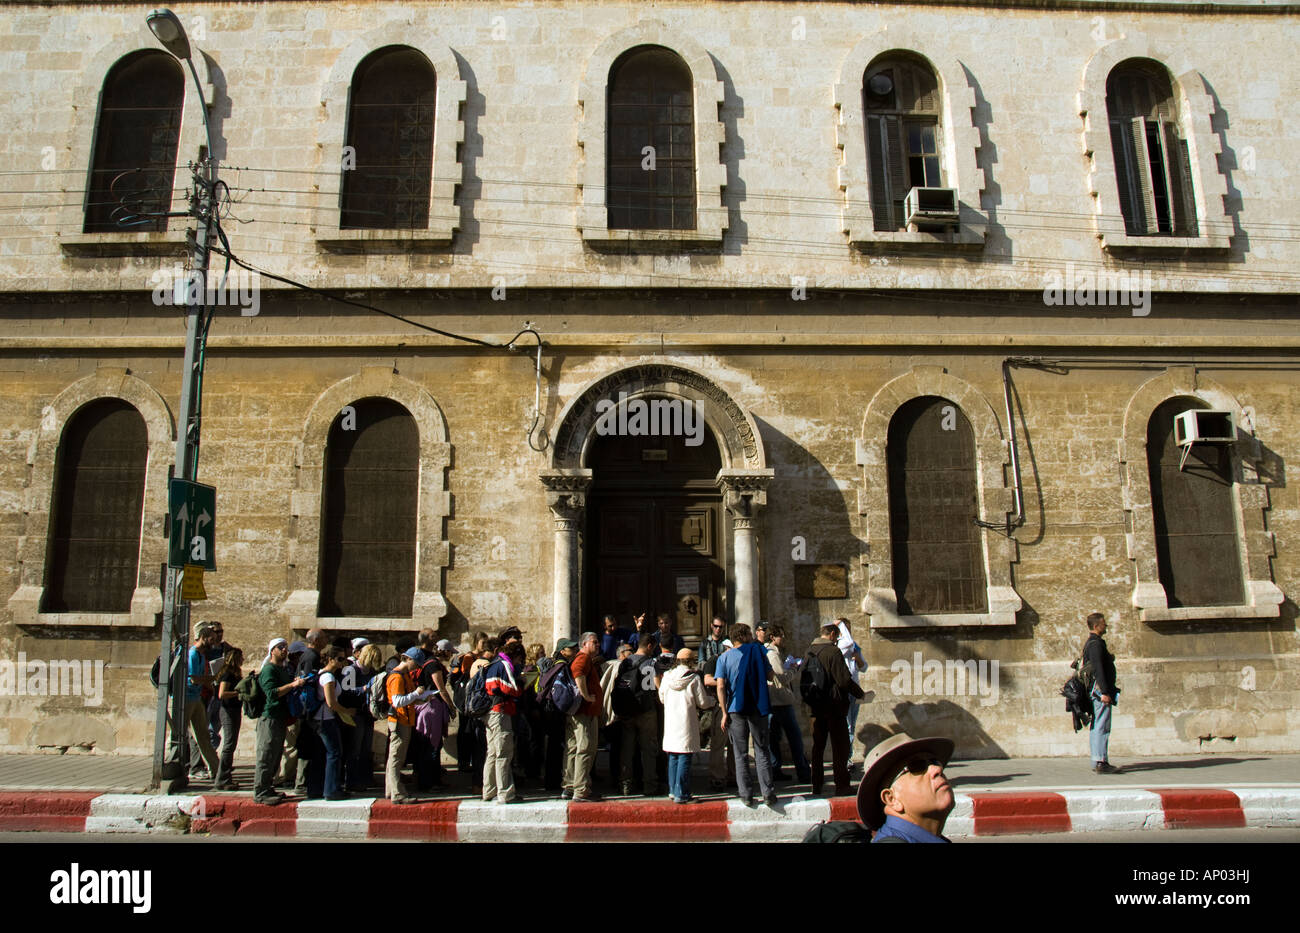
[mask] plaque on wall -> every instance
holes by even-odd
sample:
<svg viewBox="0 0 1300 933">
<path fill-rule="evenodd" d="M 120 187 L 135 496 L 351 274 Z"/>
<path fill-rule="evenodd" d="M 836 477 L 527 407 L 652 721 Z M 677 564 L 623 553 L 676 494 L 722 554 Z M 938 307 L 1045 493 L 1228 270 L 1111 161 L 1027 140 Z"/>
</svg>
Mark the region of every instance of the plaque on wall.
<svg viewBox="0 0 1300 933">
<path fill-rule="evenodd" d="M 699 576 L 678 576 L 676 579 L 676 591 L 677 595 L 695 595 L 700 593 Z"/>
<path fill-rule="evenodd" d="M 668 459 L 668 451 L 665 449 L 644 449 L 641 453 L 643 461 L 657 461 L 666 462 Z"/>
<path fill-rule="evenodd" d="M 847 588 L 847 564 L 809 564 L 795 566 L 795 592 L 797 598 L 824 599 L 846 599 L 848 595 Z"/>
</svg>

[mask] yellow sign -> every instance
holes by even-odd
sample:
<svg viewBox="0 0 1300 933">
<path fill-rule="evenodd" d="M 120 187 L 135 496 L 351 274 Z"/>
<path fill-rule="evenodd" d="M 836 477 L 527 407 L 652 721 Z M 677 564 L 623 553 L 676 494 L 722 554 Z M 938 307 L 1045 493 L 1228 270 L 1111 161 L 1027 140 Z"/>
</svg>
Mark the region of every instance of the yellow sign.
<svg viewBox="0 0 1300 933">
<path fill-rule="evenodd" d="M 181 595 L 184 600 L 203 600 L 207 598 L 203 583 L 203 576 L 204 570 L 203 566 L 195 564 L 186 564 L 183 570 Z"/>
</svg>

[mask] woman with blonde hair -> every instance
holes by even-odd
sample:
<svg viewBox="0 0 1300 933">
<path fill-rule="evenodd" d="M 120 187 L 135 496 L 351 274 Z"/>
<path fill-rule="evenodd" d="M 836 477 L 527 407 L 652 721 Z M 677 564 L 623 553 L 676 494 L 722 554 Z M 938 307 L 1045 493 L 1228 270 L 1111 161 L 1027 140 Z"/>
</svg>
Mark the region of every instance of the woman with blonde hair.
<svg viewBox="0 0 1300 933">
<path fill-rule="evenodd" d="M 351 731 L 351 742 L 345 747 L 346 759 L 346 788 L 350 791 L 363 792 L 372 786 L 374 767 L 373 747 L 374 721 L 369 708 L 369 695 L 372 678 L 384 672 L 384 660 L 382 652 L 377 645 L 367 644 L 358 653 L 354 662 L 345 673 L 344 681 L 353 683 L 361 694 L 361 704 L 352 711 L 356 724 Z"/>
</svg>

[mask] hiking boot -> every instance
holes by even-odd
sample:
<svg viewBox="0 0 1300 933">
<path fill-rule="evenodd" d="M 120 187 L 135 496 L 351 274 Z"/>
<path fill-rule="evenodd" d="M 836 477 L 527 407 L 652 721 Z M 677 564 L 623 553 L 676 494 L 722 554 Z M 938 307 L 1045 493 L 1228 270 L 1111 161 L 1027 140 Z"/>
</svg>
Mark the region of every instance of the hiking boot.
<svg viewBox="0 0 1300 933">
<path fill-rule="evenodd" d="M 1094 773 L 1103 774 L 1113 774 L 1120 773 L 1121 769 L 1111 765 L 1108 761 L 1097 762 L 1094 768 Z"/>
<path fill-rule="evenodd" d="M 400 795 L 390 799 L 392 803 L 398 805 L 409 805 L 418 803 L 417 798 L 404 795 Z"/>
<path fill-rule="evenodd" d="M 281 796 L 267 796 L 265 797 L 254 797 L 253 803 L 261 805 L 274 806 L 283 802 L 285 798 Z"/>
<path fill-rule="evenodd" d="M 225 781 L 215 785 L 214 789 L 219 790 L 236 791 L 240 789 L 240 785 L 236 782 L 232 781 Z"/>
<path fill-rule="evenodd" d="M 753 809 L 755 805 L 753 796 L 746 796 L 741 798 L 741 802 L 746 808 Z"/>
<path fill-rule="evenodd" d="M 574 802 L 598 802 L 603 800 L 603 797 L 598 793 L 593 791 L 583 795 L 574 794 L 572 798 Z"/>
<path fill-rule="evenodd" d="M 764 801 L 768 807 L 775 809 L 778 804 L 778 796 L 774 793 L 770 793 L 765 796 Z"/>
<path fill-rule="evenodd" d="M 350 795 L 344 791 L 336 791 L 335 793 L 325 796 L 324 799 L 328 801 L 338 801 L 350 799 Z"/>
</svg>

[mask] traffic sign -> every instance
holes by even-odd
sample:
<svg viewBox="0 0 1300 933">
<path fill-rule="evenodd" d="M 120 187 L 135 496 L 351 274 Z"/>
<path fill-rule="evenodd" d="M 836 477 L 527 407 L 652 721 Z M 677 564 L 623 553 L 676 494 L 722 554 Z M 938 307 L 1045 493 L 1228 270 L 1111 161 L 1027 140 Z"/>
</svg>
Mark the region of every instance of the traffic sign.
<svg viewBox="0 0 1300 933">
<path fill-rule="evenodd" d="M 215 487 L 180 479 L 171 479 L 169 490 L 169 513 L 171 520 L 168 567 L 179 569 L 188 564 L 198 565 L 207 570 L 215 570 Z"/>
<path fill-rule="evenodd" d="M 182 598 L 186 600 L 206 600 L 207 596 L 203 583 L 204 567 L 194 564 L 186 564 L 183 570 L 182 583 Z"/>
</svg>

